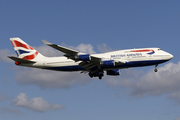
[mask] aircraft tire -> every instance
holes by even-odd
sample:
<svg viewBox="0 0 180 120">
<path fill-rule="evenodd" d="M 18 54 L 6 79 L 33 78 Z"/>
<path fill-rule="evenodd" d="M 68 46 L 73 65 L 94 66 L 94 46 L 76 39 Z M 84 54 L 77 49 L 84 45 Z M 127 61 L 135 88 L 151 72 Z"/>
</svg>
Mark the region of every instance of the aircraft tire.
<svg viewBox="0 0 180 120">
<path fill-rule="evenodd" d="M 159 70 L 155 69 L 153 70 L 156 72 Z"/>
</svg>

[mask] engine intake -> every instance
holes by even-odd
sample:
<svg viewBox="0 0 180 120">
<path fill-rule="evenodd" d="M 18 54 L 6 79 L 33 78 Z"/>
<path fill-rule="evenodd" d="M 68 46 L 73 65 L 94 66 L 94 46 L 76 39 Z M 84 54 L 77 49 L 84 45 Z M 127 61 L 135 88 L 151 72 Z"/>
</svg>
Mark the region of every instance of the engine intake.
<svg viewBox="0 0 180 120">
<path fill-rule="evenodd" d="M 90 54 L 85 54 L 87 55 L 78 55 L 77 58 L 78 60 L 85 61 L 90 61 L 91 59 Z"/>
<path fill-rule="evenodd" d="M 114 60 L 109 60 L 107 61 L 102 61 L 102 65 L 105 66 L 115 66 L 115 64 Z"/>
<path fill-rule="evenodd" d="M 120 75 L 120 69 L 115 69 L 117 70 L 109 70 L 107 71 L 107 75 Z"/>
</svg>

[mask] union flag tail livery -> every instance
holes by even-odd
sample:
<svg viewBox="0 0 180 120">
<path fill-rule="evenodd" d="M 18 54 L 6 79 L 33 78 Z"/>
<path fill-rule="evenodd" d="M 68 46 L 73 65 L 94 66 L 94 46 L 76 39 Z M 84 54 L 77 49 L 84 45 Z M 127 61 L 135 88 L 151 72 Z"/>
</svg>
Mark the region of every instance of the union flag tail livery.
<svg viewBox="0 0 180 120">
<path fill-rule="evenodd" d="M 22 40 L 19 38 L 10 38 L 10 40 L 18 57 L 11 56 L 7 56 L 11 59 L 15 61 L 15 64 L 21 66 L 37 68 L 50 70 L 63 71 L 69 72 L 74 71 L 81 71 L 81 73 L 86 73 L 88 72 L 90 77 L 99 77 L 100 80 L 104 76 L 104 72 L 105 70 L 107 75 L 120 75 L 120 69 L 135 67 L 139 67 L 148 66 L 154 65 L 155 67 L 154 71 L 157 72 L 157 65 L 168 61 L 172 59 L 173 57 L 174 56 L 169 53 L 164 51 L 159 48 L 148 48 L 130 49 L 114 51 L 100 54 L 94 54 L 82 53 L 78 51 L 67 48 L 59 45 L 53 44 L 47 41 L 43 40 L 43 42 L 47 45 L 56 49 L 66 54 L 63 55 L 65 56 L 57 57 L 45 57 L 42 55 L 37 51 Z"/>
<path fill-rule="evenodd" d="M 39 53 L 37 52 L 39 51 L 37 51 L 22 40 L 19 38 L 10 38 L 10 40 L 18 57 L 19 58 L 26 60 L 33 60 L 37 57 L 44 57 Z"/>
</svg>

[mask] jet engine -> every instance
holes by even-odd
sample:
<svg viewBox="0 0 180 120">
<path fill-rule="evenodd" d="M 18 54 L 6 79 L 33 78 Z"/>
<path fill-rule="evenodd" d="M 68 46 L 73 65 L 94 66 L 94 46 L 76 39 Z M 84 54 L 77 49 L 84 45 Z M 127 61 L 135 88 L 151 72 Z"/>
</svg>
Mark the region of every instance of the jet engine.
<svg viewBox="0 0 180 120">
<path fill-rule="evenodd" d="M 120 69 L 116 69 L 114 70 L 109 70 L 107 71 L 107 75 L 115 75 L 113 76 L 117 75 L 120 75 Z"/>
<path fill-rule="evenodd" d="M 90 54 L 86 54 L 84 55 L 80 55 L 76 56 L 76 59 L 82 61 L 90 61 L 91 59 Z"/>
<path fill-rule="evenodd" d="M 103 61 L 100 63 L 104 66 L 111 67 L 111 66 L 115 66 L 115 61 L 113 60 L 105 60 L 107 61 Z"/>
</svg>

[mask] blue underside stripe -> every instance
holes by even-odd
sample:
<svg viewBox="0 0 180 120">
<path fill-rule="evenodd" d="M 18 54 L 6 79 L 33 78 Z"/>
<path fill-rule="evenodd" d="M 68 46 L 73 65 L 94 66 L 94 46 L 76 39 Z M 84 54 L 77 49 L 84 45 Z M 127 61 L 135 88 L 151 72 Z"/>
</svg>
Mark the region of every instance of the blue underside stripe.
<svg viewBox="0 0 180 120">
<path fill-rule="evenodd" d="M 128 62 L 122 65 L 116 66 L 112 68 L 114 69 L 118 68 L 119 69 L 123 68 L 136 67 L 141 67 L 146 66 L 155 65 L 166 62 L 167 61 L 169 60 L 154 60 L 152 61 L 138 61 Z M 85 70 L 84 68 L 78 65 L 74 66 L 70 66 L 58 67 L 48 67 L 44 69 L 47 69 L 61 71 L 78 71 Z M 113 67 L 103 67 L 103 69 L 111 68 Z"/>
</svg>

